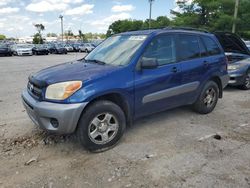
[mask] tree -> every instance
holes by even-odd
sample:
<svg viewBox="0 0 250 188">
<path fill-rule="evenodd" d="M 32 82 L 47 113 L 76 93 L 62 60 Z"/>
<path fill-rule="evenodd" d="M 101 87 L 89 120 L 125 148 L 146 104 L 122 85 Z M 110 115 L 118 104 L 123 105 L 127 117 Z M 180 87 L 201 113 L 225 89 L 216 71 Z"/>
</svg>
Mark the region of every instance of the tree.
<svg viewBox="0 0 250 188">
<path fill-rule="evenodd" d="M 35 26 L 38 32 L 38 33 L 34 35 L 34 37 L 33 41 L 37 41 L 38 40 L 34 38 L 37 37 L 35 38 L 40 37 L 39 44 L 42 44 L 43 42 L 42 36 L 41 33 L 44 29 L 45 31 L 45 26 L 42 24 L 36 24 L 33 26 Z"/>
<path fill-rule="evenodd" d="M 36 33 L 33 37 L 33 44 L 42 44 L 42 40 L 40 35 L 38 34 L 40 33 Z"/>
<path fill-rule="evenodd" d="M 178 0 L 177 3 L 179 9 L 178 11 L 170 10 L 173 17 L 171 20 L 165 16 L 161 16 L 154 20 L 151 20 L 151 28 L 160 28 L 170 26 L 192 27 L 195 28 L 204 29 L 210 31 L 231 31 L 234 20 L 233 20 L 235 1 L 233 0 Z M 236 33 L 245 38 L 250 40 L 250 0 L 240 0 L 238 16 L 236 23 L 237 24 Z M 135 30 L 147 29 L 149 24 L 149 20 L 148 19 L 144 21 L 140 20 L 120 20 L 113 22 L 109 27 L 106 36 L 110 36 L 117 33 Z"/>
<path fill-rule="evenodd" d="M 86 37 L 85 36 L 82 32 L 81 30 L 78 31 L 79 35 L 79 38 L 83 41 L 87 41 Z"/>
<path fill-rule="evenodd" d="M 175 16 L 171 24 L 178 26 L 188 26 L 190 27 L 206 29 L 210 31 L 230 31 L 232 30 L 235 1 L 229 0 L 193 0 L 190 4 L 190 1 L 185 0 L 181 0 L 176 3 L 181 11 L 177 12 L 173 11 L 170 12 Z M 236 21 L 237 25 L 237 33 L 243 36 L 247 34 L 250 30 L 250 11 L 249 13 L 250 5 L 250 0 L 241 0 L 240 2 L 238 18 Z"/>
<path fill-rule="evenodd" d="M 2 34 L 0 34 L 0 40 L 2 40 L 6 39 L 6 36 Z"/>
<path fill-rule="evenodd" d="M 45 36 L 50 37 L 57 37 L 57 34 L 53 33 L 47 33 L 47 35 Z"/>
<path fill-rule="evenodd" d="M 114 22 L 110 25 L 106 35 L 109 36 L 119 33 L 129 31 L 139 30 L 144 29 L 148 29 L 149 21 L 148 19 L 144 21 L 140 20 L 119 20 Z M 171 23 L 170 19 L 168 17 L 164 16 L 160 16 L 155 20 L 151 19 L 151 28 L 160 28 L 169 26 Z"/>
</svg>

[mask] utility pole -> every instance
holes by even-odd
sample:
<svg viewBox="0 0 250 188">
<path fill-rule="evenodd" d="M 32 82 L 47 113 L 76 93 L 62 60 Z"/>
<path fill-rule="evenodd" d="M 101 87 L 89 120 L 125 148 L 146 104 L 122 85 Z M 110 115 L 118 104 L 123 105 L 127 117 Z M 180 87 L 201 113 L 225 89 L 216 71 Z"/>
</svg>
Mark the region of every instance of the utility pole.
<svg viewBox="0 0 250 188">
<path fill-rule="evenodd" d="M 62 40 L 63 42 L 63 16 L 61 14 L 59 17 L 61 20 L 61 30 Z"/>
<path fill-rule="evenodd" d="M 152 4 L 154 0 L 149 0 L 150 6 L 149 19 L 149 30 L 151 27 L 151 21 L 152 17 L 151 19 L 152 14 L 151 16 L 152 12 Z"/>
<path fill-rule="evenodd" d="M 235 0 L 235 6 L 234 15 L 233 22 L 232 33 L 235 33 L 236 29 L 236 23 L 238 14 L 239 4 L 239 0 Z"/>
</svg>

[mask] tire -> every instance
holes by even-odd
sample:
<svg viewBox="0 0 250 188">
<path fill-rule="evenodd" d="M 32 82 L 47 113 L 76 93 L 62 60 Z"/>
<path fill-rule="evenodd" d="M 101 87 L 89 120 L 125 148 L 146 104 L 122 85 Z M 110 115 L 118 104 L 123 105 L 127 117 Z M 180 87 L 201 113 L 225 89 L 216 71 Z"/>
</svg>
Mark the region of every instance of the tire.
<svg viewBox="0 0 250 188">
<path fill-rule="evenodd" d="M 249 90 L 250 88 L 250 70 L 247 71 L 244 81 L 244 84 L 240 86 L 240 89 L 245 90 Z"/>
<path fill-rule="evenodd" d="M 207 114 L 211 112 L 212 112 L 216 105 L 219 97 L 219 88 L 217 84 L 213 81 L 208 81 L 205 85 L 200 94 L 200 95 L 197 100 L 193 105 L 193 110 L 198 113 L 203 114 Z"/>
<path fill-rule="evenodd" d="M 76 132 L 77 137 L 82 145 L 87 149 L 93 152 L 99 152 L 104 151 L 109 149 L 113 146 L 118 143 L 123 134 L 125 130 L 126 124 L 126 119 L 124 113 L 120 107 L 112 102 L 103 100 L 92 103 L 92 105 L 87 108 L 80 118 Z M 91 135 L 92 132 L 92 137 Z"/>
</svg>

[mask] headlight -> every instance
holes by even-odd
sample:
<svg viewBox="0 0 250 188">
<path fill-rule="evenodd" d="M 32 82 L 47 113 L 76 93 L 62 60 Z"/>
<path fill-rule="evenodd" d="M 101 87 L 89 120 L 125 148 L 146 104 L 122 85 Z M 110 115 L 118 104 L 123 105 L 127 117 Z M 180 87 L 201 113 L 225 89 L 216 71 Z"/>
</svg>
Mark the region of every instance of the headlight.
<svg viewBox="0 0 250 188">
<path fill-rule="evenodd" d="M 236 70 L 241 68 L 245 66 L 244 64 L 239 64 L 235 65 L 230 65 L 228 66 L 228 70 Z"/>
<path fill-rule="evenodd" d="M 46 99 L 59 100 L 63 100 L 69 97 L 82 87 L 82 81 L 69 81 L 67 82 L 63 82 L 50 85 L 47 87 L 45 97 Z"/>
</svg>

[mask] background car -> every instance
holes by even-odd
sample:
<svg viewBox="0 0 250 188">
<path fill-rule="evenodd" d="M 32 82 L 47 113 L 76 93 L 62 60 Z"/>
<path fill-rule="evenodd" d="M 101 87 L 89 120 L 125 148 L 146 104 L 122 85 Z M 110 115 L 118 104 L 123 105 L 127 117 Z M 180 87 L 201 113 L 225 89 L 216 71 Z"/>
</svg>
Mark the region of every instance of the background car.
<svg viewBox="0 0 250 188">
<path fill-rule="evenodd" d="M 250 57 L 250 53 L 249 50 L 244 42 L 240 37 L 235 34 L 227 32 L 215 32 L 215 34 L 216 36 L 223 48 L 227 57 L 229 63 L 233 63 Z"/>
<path fill-rule="evenodd" d="M 72 46 L 68 44 L 64 46 L 66 48 L 67 52 L 73 52 L 74 50 Z"/>
<path fill-rule="evenodd" d="M 84 52 L 88 53 L 92 51 L 95 47 L 90 43 L 83 43 L 85 44 L 81 44 L 79 47 L 79 52 Z"/>
<path fill-rule="evenodd" d="M 32 49 L 33 54 L 36 55 L 48 55 L 49 53 L 48 49 L 47 49 L 46 45 L 40 44 L 36 44 L 38 45 L 35 45 Z"/>
<path fill-rule="evenodd" d="M 67 54 L 67 49 L 61 44 L 56 44 L 55 47 L 56 51 L 54 52 L 57 54 Z"/>
<path fill-rule="evenodd" d="M 16 55 L 20 56 L 24 55 L 28 55 L 32 56 L 33 55 L 32 51 L 33 45 L 29 44 L 17 44 L 13 46 L 13 54 Z"/>
<path fill-rule="evenodd" d="M 242 89 L 246 90 L 250 89 L 250 52 L 244 41 L 239 37 L 236 35 L 237 34 L 220 32 L 215 35 L 221 44 L 224 50 L 228 60 L 229 65 L 228 66 L 228 72 L 230 77 L 229 84 L 227 85 L 236 86 L 237 86 Z"/>
<path fill-rule="evenodd" d="M 49 51 L 50 53 L 59 54 L 67 54 L 67 49 L 61 44 L 51 44 L 49 47 Z"/>
<path fill-rule="evenodd" d="M 80 44 L 78 43 L 76 43 L 72 45 L 74 53 L 75 52 L 79 52 L 79 48 Z"/>
<path fill-rule="evenodd" d="M 245 41 L 245 43 L 249 50 L 250 50 L 250 41 Z"/>
<path fill-rule="evenodd" d="M 12 52 L 9 46 L 10 45 L 4 44 L 0 44 L 0 55 L 7 56 L 12 56 Z"/>
</svg>

